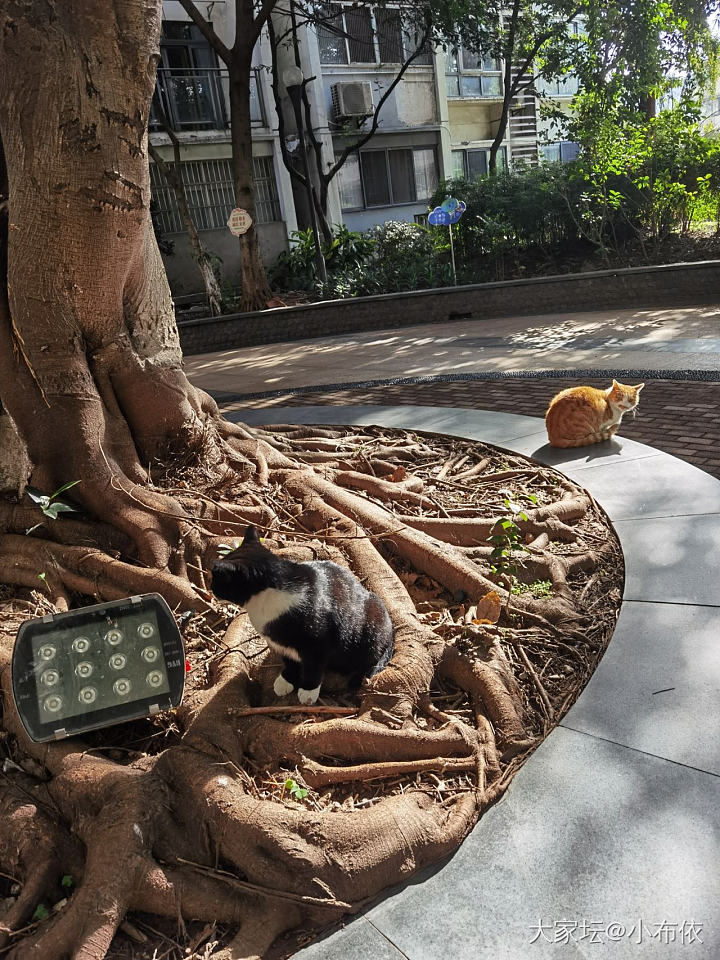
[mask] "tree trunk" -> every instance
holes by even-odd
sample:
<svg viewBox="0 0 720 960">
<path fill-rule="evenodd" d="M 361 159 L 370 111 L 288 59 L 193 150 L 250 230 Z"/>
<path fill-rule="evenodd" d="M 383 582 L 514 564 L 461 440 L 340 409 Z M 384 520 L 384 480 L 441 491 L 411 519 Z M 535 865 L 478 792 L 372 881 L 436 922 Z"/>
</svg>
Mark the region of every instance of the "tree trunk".
<svg viewBox="0 0 720 960">
<path fill-rule="evenodd" d="M 256 212 L 253 185 L 252 137 L 250 111 L 250 89 L 251 61 L 235 53 L 229 69 L 232 157 L 236 205 L 247 211 L 252 220 L 252 227 L 240 237 L 241 261 L 242 309 L 248 311 L 263 309 L 271 297 L 271 292 L 262 262 L 256 225 Z M 239 21 L 237 27 L 238 33 L 245 28 Z"/>
<path fill-rule="evenodd" d="M 178 514 L 165 496 L 132 492 L 132 486 L 145 478 L 148 465 L 178 435 L 188 436 L 201 429 L 201 418 L 215 407 L 211 399 L 192 388 L 184 376 L 171 296 L 149 218 L 149 179 L 147 153 L 147 119 L 157 57 L 158 10 L 132 2 L 113 14 L 98 0 L 82 14 L 66 10 L 48 30 L 42 13 L 15 19 L 6 3 L 0 65 L 0 134 L 7 167 L 0 171 L 0 192 L 10 196 L 3 248 L 7 280 L 0 288 L 0 401 L 26 442 L 35 485 L 49 493 L 68 480 L 80 480 L 75 496 L 84 507 L 118 525 L 135 541 L 140 555 L 152 563 L 169 560 L 166 538 L 171 521 L 160 514 L 149 524 L 143 503 Z M 115 38 L 103 44 L 97 33 L 109 20 Z M 135 37 L 131 57 L 125 37 Z"/>
</svg>

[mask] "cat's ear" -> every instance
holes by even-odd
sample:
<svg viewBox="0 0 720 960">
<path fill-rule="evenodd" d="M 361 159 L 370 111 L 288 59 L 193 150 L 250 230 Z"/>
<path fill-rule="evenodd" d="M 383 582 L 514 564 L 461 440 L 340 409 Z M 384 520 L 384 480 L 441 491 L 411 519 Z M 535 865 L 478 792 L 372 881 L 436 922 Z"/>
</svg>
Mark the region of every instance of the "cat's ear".
<svg viewBox="0 0 720 960">
<path fill-rule="evenodd" d="M 257 530 L 254 525 L 249 525 L 246 529 L 244 537 L 241 545 L 244 546 L 254 543 L 259 543 L 260 541 Z"/>
<path fill-rule="evenodd" d="M 614 378 L 613 381 L 613 389 L 620 389 L 621 385 Z"/>
<path fill-rule="evenodd" d="M 638 392 L 644 388 L 645 384 L 646 383 L 642 383 L 638 385 L 636 385 L 634 389 Z"/>
</svg>

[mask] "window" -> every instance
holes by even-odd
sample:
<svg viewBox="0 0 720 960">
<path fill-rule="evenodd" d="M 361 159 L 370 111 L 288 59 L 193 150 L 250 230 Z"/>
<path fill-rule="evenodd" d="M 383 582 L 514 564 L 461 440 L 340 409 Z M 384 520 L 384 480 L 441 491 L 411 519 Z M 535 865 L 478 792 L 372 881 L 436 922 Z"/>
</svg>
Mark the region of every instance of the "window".
<svg viewBox="0 0 720 960">
<path fill-rule="evenodd" d="M 486 56 L 481 52 L 465 47 L 460 47 L 446 53 L 446 90 L 448 98 L 502 98 L 502 82 L 500 60 Z"/>
<path fill-rule="evenodd" d="M 182 175 L 191 215 L 198 230 L 225 228 L 230 212 L 235 206 L 231 164 L 229 158 L 220 160 L 186 161 L 181 164 Z M 253 177 L 256 205 L 256 221 L 260 223 L 281 220 L 280 211 L 272 157 L 254 157 L 253 162 Z M 152 197 L 157 202 L 160 225 L 165 233 L 182 232 L 184 227 L 172 190 L 155 164 L 151 162 L 150 167 Z"/>
<path fill-rule="evenodd" d="M 413 203 L 428 199 L 436 189 L 438 180 L 435 148 L 416 148 L 360 151 L 360 155 L 354 154 L 350 156 L 339 172 L 339 186 L 342 210 L 348 210 Z"/>
<path fill-rule="evenodd" d="M 183 70 L 203 69 L 214 68 L 218 66 L 215 53 L 196 25 L 189 22 L 163 20 L 162 24 L 161 47 L 161 67 Z"/>
<path fill-rule="evenodd" d="M 402 63 L 416 51 L 420 40 L 411 24 L 404 22 L 400 8 L 393 7 L 365 7 L 355 8 L 336 3 L 322 5 L 321 10 L 325 17 L 324 21 L 318 25 L 317 32 L 321 64 L 365 64 Z M 413 64 L 431 64 L 433 54 L 427 48 L 413 60 Z"/>
<path fill-rule="evenodd" d="M 223 129 L 229 124 L 224 89 L 226 73 L 219 68 L 214 51 L 194 24 L 182 21 L 163 21 L 160 52 L 161 58 L 157 73 L 157 84 L 152 103 L 150 122 L 151 130 L 160 127 L 163 113 L 174 130 Z M 258 99 L 255 94 L 254 103 L 257 112 Z"/>
<path fill-rule="evenodd" d="M 453 177 L 473 180 L 483 175 L 487 175 L 489 171 L 489 164 L 490 148 L 481 148 L 480 149 L 456 150 L 452 152 L 453 170 Z M 497 163 L 500 170 L 507 167 L 507 155 L 505 147 L 501 147 L 497 155 Z"/>
<path fill-rule="evenodd" d="M 580 151 L 580 145 L 574 142 L 568 141 L 562 141 L 541 145 L 540 152 L 543 159 L 548 162 L 556 162 L 567 163 L 576 159 Z"/>
</svg>

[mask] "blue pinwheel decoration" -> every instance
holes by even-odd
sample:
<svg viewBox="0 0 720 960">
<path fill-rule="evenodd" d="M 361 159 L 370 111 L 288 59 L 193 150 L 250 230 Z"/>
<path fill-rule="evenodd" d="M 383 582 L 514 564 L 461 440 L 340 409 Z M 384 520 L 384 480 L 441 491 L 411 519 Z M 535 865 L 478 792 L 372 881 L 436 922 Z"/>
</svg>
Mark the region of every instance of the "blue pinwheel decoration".
<svg viewBox="0 0 720 960">
<path fill-rule="evenodd" d="M 431 211 L 428 215 L 428 223 L 432 225 L 447 225 L 449 229 L 451 260 L 454 284 L 457 285 L 457 278 L 452 230 L 452 225 L 458 222 L 463 214 L 466 210 L 466 203 L 448 195 L 442 203 Z"/>
<path fill-rule="evenodd" d="M 445 225 L 449 226 L 459 221 L 466 208 L 466 204 L 453 197 L 447 197 L 442 203 L 431 211 L 428 216 L 428 222 L 432 225 Z"/>
</svg>

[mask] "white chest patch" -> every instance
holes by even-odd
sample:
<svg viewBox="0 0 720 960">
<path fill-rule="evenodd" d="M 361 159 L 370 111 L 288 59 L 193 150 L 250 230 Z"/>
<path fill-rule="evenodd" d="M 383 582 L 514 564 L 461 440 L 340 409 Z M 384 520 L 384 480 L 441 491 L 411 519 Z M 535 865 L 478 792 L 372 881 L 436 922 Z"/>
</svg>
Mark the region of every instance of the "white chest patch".
<svg viewBox="0 0 720 960">
<path fill-rule="evenodd" d="M 302 603 L 305 597 L 305 589 L 294 591 L 285 591 L 272 588 L 268 588 L 260 592 L 251 598 L 245 606 L 251 623 L 254 628 L 259 634 L 264 635 L 266 626 L 283 614 L 288 612 Z"/>
</svg>

